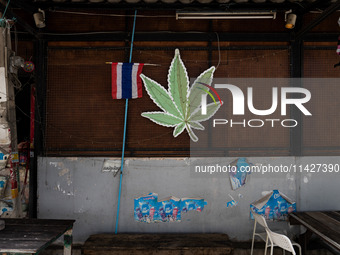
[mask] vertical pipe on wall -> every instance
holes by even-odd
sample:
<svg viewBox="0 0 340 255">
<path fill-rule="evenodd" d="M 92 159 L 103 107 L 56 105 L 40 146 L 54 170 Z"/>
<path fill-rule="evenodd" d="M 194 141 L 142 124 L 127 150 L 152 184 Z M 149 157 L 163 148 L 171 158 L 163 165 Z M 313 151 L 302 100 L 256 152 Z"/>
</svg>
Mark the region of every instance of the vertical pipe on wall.
<svg viewBox="0 0 340 255">
<path fill-rule="evenodd" d="M 121 199 L 122 181 L 124 165 L 124 155 L 125 151 L 126 135 L 127 124 L 128 104 L 128 99 L 126 99 L 125 104 L 125 111 L 124 124 L 123 143 L 122 148 L 121 167 L 120 173 L 119 190 L 117 208 L 116 221 L 115 230 L 115 234 L 117 234 L 118 230 L 119 217 L 120 203 Z M 134 18 L 132 35 L 130 49 L 129 63 L 131 63 L 132 59 L 133 44 L 134 40 L 135 28 L 136 20 L 137 10 L 135 10 Z"/>
</svg>

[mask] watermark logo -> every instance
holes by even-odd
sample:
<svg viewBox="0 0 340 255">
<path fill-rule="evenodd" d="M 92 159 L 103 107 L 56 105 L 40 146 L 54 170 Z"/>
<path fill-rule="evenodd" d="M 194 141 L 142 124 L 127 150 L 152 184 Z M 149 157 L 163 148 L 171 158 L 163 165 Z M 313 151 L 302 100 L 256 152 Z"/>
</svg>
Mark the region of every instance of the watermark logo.
<svg viewBox="0 0 340 255">
<path fill-rule="evenodd" d="M 311 99 L 311 95 L 310 91 L 304 88 L 282 87 L 281 90 L 281 115 L 283 116 L 287 115 L 287 105 L 295 105 L 304 115 L 308 116 L 312 115 L 303 104 L 307 103 Z M 241 89 L 235 85 L 229 84 L 215 84 L 215 88 L 227 89 L 231 92 L 233 100 L 233 115 L 245 115 L 245 97 Z M 253 88 L 248 86 L 247 91 L 247 105 L 250 112 L 254 114 L 259 116 L 263 116 L 273 114 L 277 110 L 278 104 L 278 88 L 273 86 L 272 91 L 272 104 L 269 109 L 261 110 L 255 108 L 253 102 Z M 202 95 L 202 115 L 206 114 L 207 101 L 206 98 L 207 94 Z M 292 93 L 304 95 L 304 98 L 289 98 L 288 95 Z M 209 87 L 218 97 L 222 105 L 221 99 L 215 89 L 211 85 Z M 216 104 L 216 101 L 210 92 L 206 91 L 212 98 Z"/>
<path fill-rule="evenodd" d="M 279 125 L 286 128 L 292 128 L 299 125 L 299 120 L 293 118 L 289 118 L 290 114 L 290 110 L 294 107 L 305 116 L 312 116 L 312 112 L 308 109 L 307 104 L 312 98 L 311 93 L 308 89 L 300 87 L 301 80 L 293 79 L 276 79 L 272 78 L 244 79 L 220 79 L 218 78 L 213 80 L 211 86 L 205 86 L 211 91 L 206 91 L 201 97 L 201 113 L 203 116 L 207 114 L 207 107 L 209 104 L 207 101 L 207 94 L 211 97 L 215 104 L 217 103 L 216 96 L 222 105 L 222 100 L 227 103 L 228 99 L 222 98 L 227 95 L 231 96 L 230 104 L 226 105 L 219 110 L 219 117 L 225 112 L 229 119 L 225 118 L 216 118 L 212 120 L 212 126 L 215 127 L 218 125 L 227 125 L 231 127 L 243 127 L 260 128 L 264 126 L 270 125 L 270 127 L 275 127 Z M 250 116 L 249 114 L 257 116 L 257 118 L 247 119 L 239 119 L 243 116 Z M 268 94 L 267 98 L 260 94 L 263 89 Z M 262 108 L 257 105 L 260 100 Z M 230 117 L 230 110 L 233 118 Z M 226 109 L 227 105 L 231 109 Z M 277 118 L 283 116 L 287 118 Z M 233 84 L 240 84 L 239 86 Z M 262 98 L 256 98 L 260 96 Z"/>
<path fill-rule="evenodd" d="M 206 115 L 207 113 L 207 95 L 209 95 L 212 99 L 214 102 L 216 106 L 217 104 L 217 102 L 212 94 L 209 90 L 210 89 L 215 94 L 219 101 L 221 106 L 223 105 L 223 104 L 219 95 L 215 89 L 215 88 L 207 84 L 201 82 L 197 82 L 200 84 L 208 88 L 208 90 L 204 88 L 198 87 L 197 88 L 202 90 L 207 93 L 201 95 L 202 105 L 201 111 L 202 115 Z"/>
</svg>

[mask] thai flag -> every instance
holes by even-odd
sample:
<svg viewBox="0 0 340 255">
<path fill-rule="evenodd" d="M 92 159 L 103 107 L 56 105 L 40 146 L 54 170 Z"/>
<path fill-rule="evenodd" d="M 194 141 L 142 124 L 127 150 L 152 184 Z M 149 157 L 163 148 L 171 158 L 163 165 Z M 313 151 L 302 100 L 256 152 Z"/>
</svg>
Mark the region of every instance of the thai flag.
<svg viewBox="0 0 340 255">
<path fill-rule="evenodd" d="M 142 97 L 142 81 L 139 75 L 142 73 L 143 63 L 112 63 L 112 99 L 123 99 L 138 98 Z"/>
</svg>

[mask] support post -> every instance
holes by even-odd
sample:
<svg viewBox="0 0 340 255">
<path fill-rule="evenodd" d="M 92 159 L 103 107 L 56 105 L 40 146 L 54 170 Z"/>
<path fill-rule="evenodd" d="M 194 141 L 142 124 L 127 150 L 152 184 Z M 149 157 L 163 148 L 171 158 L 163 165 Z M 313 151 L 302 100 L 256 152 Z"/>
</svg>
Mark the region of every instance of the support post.
<svg viewBox="0 0 340 255">
<path fill-rule="evenodd" d="M 295 87 L 302 87 L 303 65 L 303 42 L 301 38 L 297 40 L 297 35 L 302 28 L 303 14 L 299 14 L 297 18 L 295 29 L 290 34 L 291 38 L 290 43 L 290 73 L 291 81 L 290 86 Z M 301 111 L 294 105 L 290 105 L 290 118 L 296 120 L 299 124 L 295 127 L 290 128 L 290 156 L 302 156 L 303 144 L 303 117 Z M 291 97 L 296 97 L 296 94 Z"/>
<path fill-rule="evenodd" d="M 303 117 L 301 111 L 293 104 L 290 108 L 290 118 L 295 120 L 299 123 L 296 127 L 290 128 L 290 156 L 302 156 L 303 130 Z M 302 87 L 302 82 L 301 78 L 302 76 L 302 52 L 303 44 L 301 40 L 297 41 L 291 41 L 291 52 L 290 56 L 291 68 L 291 76 L 292 80 L 291 82 L 291 86 L 296 87 Z"/>
<path fill-rule="evenodd" d="M 73 239 L 72 232 L 72 228 L 68 230 L 64 233 L 64 255 L 72 255 L 72 247 Z"/>
<path fill-rule="evenodd" d="M 31 148 L 31 155 L 29 181 L 29 215 L 32 219 L 37 217 L 37 183 L 38 173 L 37 175 L 38 164 L 37 160 L 39 155 L 43 155 L 44 149 L 45 108 L 46 88 L 46 77 L 47 63 L 46 59 L 47 53 L 47 45 L 45 40 L 41 39 L 35 41 L 34 47 L 36 68 L 35 100 L 34 129 L 34 141 L 33 148 Z"/>
</svg>

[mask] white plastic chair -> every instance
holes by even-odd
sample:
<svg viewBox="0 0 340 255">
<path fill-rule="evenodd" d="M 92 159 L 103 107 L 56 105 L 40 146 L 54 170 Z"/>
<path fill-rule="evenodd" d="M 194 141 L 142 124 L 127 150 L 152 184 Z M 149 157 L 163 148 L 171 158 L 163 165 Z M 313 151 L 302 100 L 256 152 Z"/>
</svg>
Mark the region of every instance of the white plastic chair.
<svg viewBox="0 0 340 255">
<path fill-rule="evenodd" d="M 252 212 L 252 213 L 254 217 L 255 223 L 254 221 L 253 239 L 251 243 L 251 246 L 250 255 L 253 255 L 254 250 L 255 236 L 257 236 L 261 238 L 266 244 L 266 248 L 264 252 L 264 255 L 268 254 L 267 253 L 267 248 L 271 246 L 268 243 L 268 238 L 267 231 L 265 230 L 269 229 L 265 218 L 261 215 L 253 211 Z M 264 229 L 264 232 L 256 232 L 257 223 L 261 225 Z"/>
<path fill-rule="evenodd" d="M 277 246 L 283 249 L 283 254 L 285 254 L 285 251 L 289 251 L 290 252 L 294 255 L 296 255 L 293 245 L 297 246 L 299 249 L 299 254 L 302 255 L 302 253 L 301 246 L 298 244 L 293 242 L 293 244 L 291 241 L 287 236 L 273 232 L 268 228 L 266 230 L 268 236 L 271 243 L 270 246 L 271 246 L 271 250 L 270 255 L 273 255 L 273 247 L 276 246 Z M 268 244 L 267 242 L 266 245 L 266 251 L 268 246 Z"/>
<path fill-rule="evenodd" d="M 259 236 L 265 243 L 266 241 L 266 247 L 265 252 L 264 254 L 266 255 L 268 243 L 268 238 L 266 230 L 268 227 L 266 221 L 264 217 L 252 211 L 253 217 L 254 215 L 254 221 L 255 219 L 254 225 L 252 241 L 251 251 L 251 255 L 253 255 L 254 245 L 255 240 L 255 236 Z M 256 232 L 257 227 L 257 223 L 261 225 L 264 229 L 264 232 Z"/>
<path fill-rule="evenodd" d="M 268 243 L 268 236 L 269 238 L 268 231 L 272 232 L 270 233 L 274 233 L 277 235 L 285 236 L 289 241 L 293 245 L 294 245 L 298 246 L 300 253 L 300 255 L 301 255 L 301 246 L 297 243 L 294 242 L 292 243 L 289 238 L 284 235 L 279 234 L 271 231 L 268 226 L 266 220 L 263 216 L 252 211 L 255 221 L 254 223 L 254 227 L 252 241 L 251 251 L 251 255 L 253 255 L 254 245 L 255 240 L 255 236 L 259 236 L 266 244 L 265 246 L 265 250 L 264 255 L 268 254 L 267 253 L 267 250 L 270 246 L 271 248 L 271 253 L 273 248 L 273 247 L 278 246 L 282 248 L 281 246 L 271 239 L 270 238 L 270 243 Z M 265 232 L 256 232 L 257 224 L 257 223 L 261 225 L 264 228 Z M 285 250 L 283 247 L 283 254 L 285 254 Z M 294 255 L 296 254 L 294 253 L 293 253 Z"/>
</svg>

